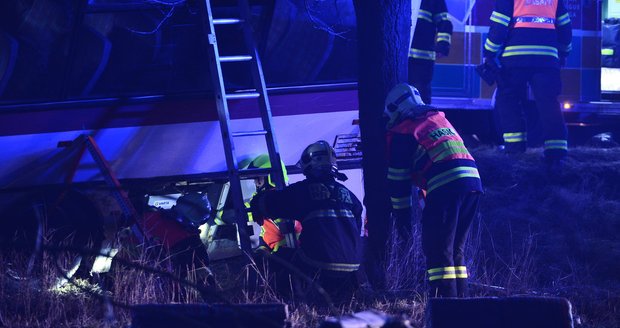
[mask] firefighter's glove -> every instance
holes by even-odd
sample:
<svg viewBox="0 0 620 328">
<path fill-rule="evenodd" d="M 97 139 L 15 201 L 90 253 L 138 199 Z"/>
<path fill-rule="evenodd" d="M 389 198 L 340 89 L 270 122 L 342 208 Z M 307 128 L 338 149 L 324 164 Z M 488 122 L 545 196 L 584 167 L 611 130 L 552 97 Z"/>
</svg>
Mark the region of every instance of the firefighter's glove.
<svg viewBox="0 0 620 328">
<path fill-rule="evenodd" d="M 494 58 L 488 56 L 481 65 L 476 66 L 475 70 L 484 81 L 489 85 L 492 85 L 499 80 L 500 69 L 496 62 Z"/>
<path fill-rule="evenodd" d="M 450 51 L 450 44 L 447 42 L 443 41 L 441 42 L 437 42 L 435 46 L 435 51 L 440 57 L 444 56 L 448 56 Z"/>
</svg>

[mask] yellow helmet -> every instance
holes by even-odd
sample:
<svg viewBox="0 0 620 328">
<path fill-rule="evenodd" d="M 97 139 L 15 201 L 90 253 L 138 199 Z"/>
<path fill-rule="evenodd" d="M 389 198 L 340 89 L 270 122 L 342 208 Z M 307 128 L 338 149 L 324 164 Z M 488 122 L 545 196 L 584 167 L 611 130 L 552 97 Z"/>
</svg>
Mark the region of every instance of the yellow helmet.
<svg viewBox="0 0 620 328">
<path fill-rule="evenodd" d="M 416 117 L 428 111 L 430 107 L 425 105 L 418 90 L 414 87 L 405 83 L 401 83 L 392 88 L 386 97 L 383 117 L 387 118 L 387 128 L 390 128 L 398 123 L 407 117 Z"/>
<path fill-rule="evenodd" d="M 272 167 L 271 164 L 270 159 L 268 154 L 260 154 L 249 163 L 248 167 L 249 169 L 256 168 L 261 168 L 268 169 Z M 285 164 L 281 161 L 282 170 L 285 184 L 288 183 L 288 177 L 286 168 Z M 267 177 L 267 181 L 270 186 L 276 188 L 275 184 L 271 178 L 271 173 Z"/>
<path fill-rule="evenodd" d="M 302 169 L 303 174 L 306 176 L 318 178 L 318 177 L 333 176 L 337 171 L 337 161 L 334 149 L 325 140 L 320 140 L 306 147 L 302 154 L 300 159 L 297 164 L 298 167 Z"/>
</svg>

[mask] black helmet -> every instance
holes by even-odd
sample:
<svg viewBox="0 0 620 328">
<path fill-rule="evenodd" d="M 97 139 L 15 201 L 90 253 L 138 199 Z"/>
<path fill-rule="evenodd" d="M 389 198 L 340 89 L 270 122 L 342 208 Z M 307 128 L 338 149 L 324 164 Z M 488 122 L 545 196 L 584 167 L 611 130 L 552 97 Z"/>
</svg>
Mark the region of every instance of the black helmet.
<svg viewBox="0 0 620 328">
<path fill-rule="evenodd" d="M 337 171 L 337 161 L 334 149 L 324 140 L 320 140 L 306 147 L 302 154 L 300 159 L 297 164 L 298 167 L 302 169 L 303 174 L 308 177 L 321 178 L 319 177 L 333 176 Z"/>
</svg>

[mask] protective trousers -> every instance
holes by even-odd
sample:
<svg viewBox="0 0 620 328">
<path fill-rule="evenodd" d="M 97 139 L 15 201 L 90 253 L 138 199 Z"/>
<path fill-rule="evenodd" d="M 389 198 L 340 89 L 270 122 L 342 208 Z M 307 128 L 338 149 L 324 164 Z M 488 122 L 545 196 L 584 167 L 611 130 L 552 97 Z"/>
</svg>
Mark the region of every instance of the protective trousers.
<svg viewBox="0 0 620 328">
<path fill-rule="evenodd" d="M 444 192 L 436 191 L 428 195 L 426 204 L 422 216 L 422 243 L 427 265 L 427 276 L 429 283 L 431 297 L 466 297 L 468 293 L 467 282 L 468 275 L 464 255 L 467 236 L 473 221 L 478 215 L 478 211 L 480 192 Z"/>
<path fill-rule="evenodd" d="M 410 84 L 417 88 L 420 93 L 421 97 L 425 104 L 431 104 L 431 85 L 433 74 L 435 61 L 431 60 L 413 58 L 409 58 L 408 63 L 408 79 Z"/>
<path fill-rule="evenodd" d="M 562 112 L 557 98 L 561 90 L 560 69 L 551 67 L 533 67 L 529 68 L 519 67 L 503 67 L 501 74 L 501 79 L 498 85 L 496 100 L 496 109 L 498 113 L 500 126 L 503 132 L 503 137 L 507 152 L 520 152 L 525 150 L 527 142 L 527 127 L 524 110 L 524 105 L 527 98 L 527 85 L 531 88 L 543 133 L 545 158 L 561 158 L 565 156 L 567 151 L 567 132 Z"/>
</svg>

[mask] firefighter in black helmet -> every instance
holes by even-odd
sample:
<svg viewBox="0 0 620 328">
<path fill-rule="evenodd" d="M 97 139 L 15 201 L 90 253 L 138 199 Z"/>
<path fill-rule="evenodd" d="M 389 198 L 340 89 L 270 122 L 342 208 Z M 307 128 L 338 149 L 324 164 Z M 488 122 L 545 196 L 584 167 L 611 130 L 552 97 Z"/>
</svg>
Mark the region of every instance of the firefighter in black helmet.
<svg viewBox="0 0 620 328">
<path fill-rule="evenodd" d="M 303 226 L 300 238 L 300 246 L 292 262 L 311 277 L 318 277 L 318 282 L 334 299 L 344 301 L 350 298 L 357 285 L 356 273 L 360 267 L 361 244 L 360 238 L 362 205 L 355 195 L 335 179 L 345 180 L 346 176 L 337 170 L 335 151 L 326 141 L 319 141 L 310 145 L 304 150 L 298 163 L 306 179 L 291 185 L 280 191 L 270 190 L 257 194 L 251 202 L 254 215 L 264 217 L 291 217 L 299 219 Z"/>
</svg>

